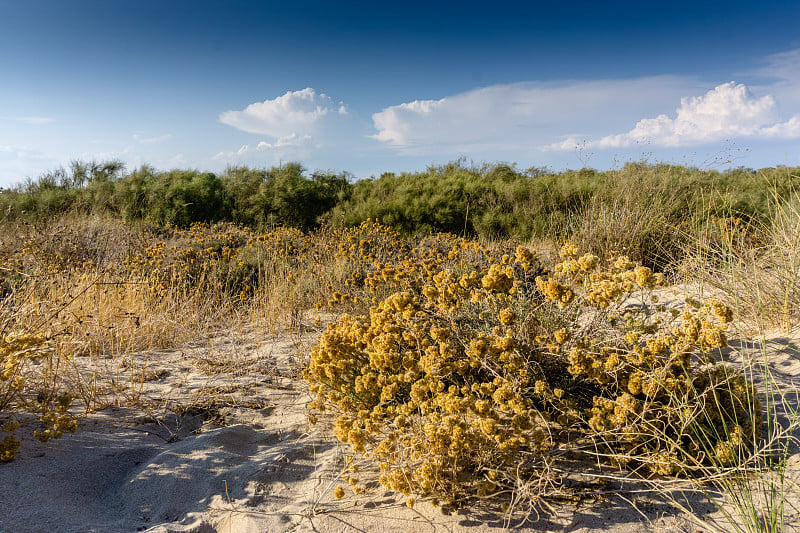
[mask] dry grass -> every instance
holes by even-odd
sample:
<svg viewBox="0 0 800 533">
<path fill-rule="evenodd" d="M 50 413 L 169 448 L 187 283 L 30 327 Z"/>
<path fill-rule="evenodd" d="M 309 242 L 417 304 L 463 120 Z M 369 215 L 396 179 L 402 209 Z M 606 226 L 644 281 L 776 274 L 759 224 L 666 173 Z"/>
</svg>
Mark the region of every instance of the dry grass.
<svg viewBox="0 0 800 533">
<path fill-rule="evenodd" d="M 800 325 L 800 188 L 784 196 L 773 195 L 766 222 L 747 222 L 733 214 L 724 218 L 712 218 L 697 232 L 699 237 L 686 247 L 681 273 L 689 281 L 719 293 L 736 312 L 750 334 L 776 328 L 789 332 Z M 800 175 L 789 178 L 800 180 Z M 764 187 L 769 188 L 770 184 L 765 182 Z"/>
<path fill-rule="evenodd" d="M 659 174 L 650 172 L 628 177 L 628 182 L 624 188 L 615 183 L 610 183 L 591 198 L 585 211 L 578 216 L 572 216 L 568 223 L 567 235 L 580 249 L 591 252 L 601 257 L 624 255 L 637 262 L 659 271 L 671 271 L 673 265 L 682 255 L 682 251 L 687 241 L 693 240 L 693 236 L 684 230 L 691 222 L 686 219 L 686 212 L 680 208 L 685 205 L 694 192 L 684 187 L 676 186 Z"/>
<path fill-rule="evenodd" d="M 765 412 L 765 429 L 753 459 L 745 463 L 744 468 L 721 471 L 715 482 L 716 492 L 700 487 L 719 508 L 727 520 L 726 528 L 743 532 L 770 532 L 790 530 L 788 516 L 797 512 L 800 501 L 800 490 L 794 469 L 787 464 L 797 452 L 800 441 L 800 417 L 797 375 L 787 378 L 782 369 L 793 363 L 778 360 L 780 353 L 768 352 L 769 336 L 777 331 L 793 339 L 800 325 L 800 192 L 795 188 L 786 195 L 773 194 L 769 212 L 764 221 L 746 221 L 733 214 L 724 218 L 712 217 L 696 232 L 697 238 L 687 242 L 680 270 L 683 279 L 701 293 L 712 294 L 726 303 L 735 313 L 736 337 L 745 344 L 761 345 L 761 356 L 753 359 L 740 358 L 740 368 L 756 382 Z M 765 189 L 773 186 L 761 176 Z M 788 346 L 793 359 L 799 355 Z M 790 174 L 789 181 L 800 178 Z"/>
<path fill-rule="evenodd" d="M 772 379 L 767 361 L 712 375 L 699 361 L 717 349 L 715 307 L 696 307 L 691 318 L 673 317 L 654 300 L 643 270 L 639 306 L 631 306 L 625 288 L 611 298 L 612 284 L 636 280 L 635 265 L 618 268 L 619 280 L 601 273 L 614 261 L 580 266 L 581 276 L 572 278 L 567 265 L 554 276 L 555 284 L 535 283 L 542 270 L 525 251 L 515 258 L 516 242 L 483 245 L 448 235 L 412 240 L 400 238 L 388 228 L 369 223 L 347 230 L 324 228 L 312 234 L 281 228 L 262 234 L 229 225 L 195 226 L 187 230 L 127 225 L 111 219 L 68 217 L 36 224 L 0 224 L 0 278 L 3 339 L 29 339 L 27 345 L 6 343 L 5 365 L 12 355 L 20 362 L 0 385 L 0 422 L 9 423 L 22 411 L 60 415 L 65 391 L 78 400 L 71 406 L 88 412 L 112 405 L 141 405 L 140 391 L 164 377 L 163 369 L 147 355 L 159 349 L 208 344 L 220 331 L 250 331 L 299 337 L 324 328 L 318 318 L 349 314 L 355 330 L 377 319 L 395 327 L 399 347 L 411 337 L 437 347 L 442 358 L 423 373 L 438 376 L 434 387 L 479 387 L 468 404 L 460 391 L 440 400 L 438 424 L 449 425 L 447 449 L 457 426 L 479 420 L 487 406 L 497 426 L 521 429 L 496 435 L 493 428 L 477 429 L 485 445 L 466 462 L 460 455 L 443 468 L 414 453 L 444 442 L 428 439 L 424 409 L 393 413 L 390 423 L 409 430 L 407 443 L 396 436 L 383 482 L 410 497 L 478 498 L 480 505 L 504 502 L 508 512 L 533 513 L 546 510 L 549 503 L 591 492 L 608 493 L 608 480 L 637 483 L 648 477 L 687 475 L 695 477 L 699 491 L 713 481 L 730 497 L 754 495 L 734 503 L 730 523 L 747 523 L 743 531 L 780 531 L 788 494 L 798 490 L 785 476 L 785 462 L 800 422 L 789 385 Z M 776 199 L 769 223 L 758 226 L 716 219 L 703 228 L 701 240 L 648 241 L 648 234 L 664 236 L 663 226 L 677 224 L 667 209 L 634 196 L 620 199 L 616 209 L 597 208 L 581 224 L 575 238 L 588 248 L 612 255 L 629 252 L 656 265 L 674 258 L 678 244 L 689 242 L 682 264 L 686 280 L 711 290 L 737 314 L 738 337 L 778 327 L 788 331 L 800 325 L 800 217 L 798 197 Z M 710 336 L 693 338 L 692 365 L 664 372 L 681 336 L 676 335 L 649 365 L 612 361 L 632 354 L 649 340 L 692 323 Z M 367 423 L 386 423 L 384 414 L 361 416 L 359 408 L 327 400 L 352 417 L 337 427 L 338 437 L 358 451 L 390 434 L 369 433 Z M 208 356 L 192 360 L 209 376 L 250 374 L 259 362 Z M 453 355 L 447 347 L 462 355 L 478 353 L 475 379 L 442 374 L 435 366 Z M 727 411 L 757 412 L 750 382 L 757 383 L 767 422 L 764 437 L 753 444 L 747 418 Z M 216 409 L 236 392 L 209 387 L 206 396 L 191 401 Z M 409 303 L 397 294 L 413 293 L 430 303 L 405 317 Z M 69 421 L 50 416 L 41 428 L 59 436 Z M 540 373 L 524 384 L 518 370 L 534 361 Z M 481 386 L 504 376 L 513 390 L 508 398 L 499 383 L 480 391 Z M 382 384 L 376 405 L 390 406 L 394 400 Z M 670 484 L 653 481 L 651 489 L 668 500 Z M 508 469 L 511 457 L 525 457 L 527 471 Z M 514 398 L 526 403 L 527 422 L 517 416 Z M 644 384 L 630 386 L 638 368 L 647 378 Z M 676 427 L 690 432 L 689 444 L 676 437 Z M 564 257 L 578 265 L 582 258 L 569 250 Z M 13 458 L 13 441 L 5 441 L 6 458 Z M 484 335 L 488 351 L 471 342 Z M 396 382 L 410 389 L 419 378 Z M 426 332 L 410 331 L 428 319 Z M 473 421 L 455 420 L 466 409 Z M 537 434 L 526 445 L 525 431 Z M 462 303 L 480 292 L 478 302 Z M 358 478 L 350 471 L 342 479 Z"/>
</svg>

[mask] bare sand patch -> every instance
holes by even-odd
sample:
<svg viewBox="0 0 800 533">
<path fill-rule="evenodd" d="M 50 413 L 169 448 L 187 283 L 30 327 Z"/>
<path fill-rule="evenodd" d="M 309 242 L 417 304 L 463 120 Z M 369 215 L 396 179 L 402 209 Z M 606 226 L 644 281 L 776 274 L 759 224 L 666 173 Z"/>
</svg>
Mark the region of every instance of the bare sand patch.
<svg viewBox="0 0 800 533">
<path fill-rule="evenodd" d="M 110 407 L 80 420 L 79 431 L 45 445 L 30 437 L 34 419 L 17 432 L 24 439 L 16 459 L 0 466 L 1 531 L 124 532 L 242 532 L 293 531 L 342 532 L 349 531 L 490 532 L 508 530 L 549 531 L 684 532 L 734 528 L 700 492 L 688 490 L 685 483 L 670 488 L 671 499 L 642 485 L 608 483 L 606 494 L 552 502 L 551 513 L 508 516 L 491 507 L 466 510 L 440 509 L 423 500 L 410 510 L 403 499 L 378 487 L 337 500 L 334 496 L 348 450 L 326 431 L 325 422 L 309 426 L 306 406 L 310 399 L 299 371 L 316 334 L 313 327 L 269 337 L 258 336 L 252 331 L 226 332 L 182 349 L 127 355 L 127 363 L 118 365 L 117 378 L 136 385 L 115 393 L 141 407 Z M 750 368 L 769 367 L 771 379 L 789 396 L 800 389 L 800 335 L 773 333 L 758 340 L 733 340 L 725 356 L 733 364 L 749 364 Z M 795 484 L 800 476 L 800 450 L 791 448 L 786 479 Z M 786 424 L 792 412 L 776 410 L 776 423 Z M 791 528 L 800 521 L 795 509 L 785 511 Z"/>
</svg>

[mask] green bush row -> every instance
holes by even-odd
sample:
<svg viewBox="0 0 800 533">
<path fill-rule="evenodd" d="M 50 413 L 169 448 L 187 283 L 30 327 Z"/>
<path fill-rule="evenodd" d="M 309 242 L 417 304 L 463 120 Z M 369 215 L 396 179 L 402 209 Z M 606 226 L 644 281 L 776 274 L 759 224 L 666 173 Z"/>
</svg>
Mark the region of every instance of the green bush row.
<svg viewBox="0 0 800 533">
<path fill-rule="evenodd" d="M 0 207 L 8 218 L 42 219 L 56 214 L 70 212 L 116 215 L 124 219 L 185 227 L 195 222 L 210 222 L 229 221 L 257 228 L 272 225 L 285 225 L 307 228 L 317 225 L 320 218 L 345 197 L 350 187 L 346 174 L 315 172 L 308 177 L 300 164 L 292 163 L 269 169 L 252 169 L 244 167 L 230 167 L 222 175 L 194 170 L 175 170 L 160 172 L 147 165 L 125 175 L 122 163 L 114 161 L 102 164 L 74 162 L 68 170 L 60 169 L 0 192 Z"/>
<path fill-rule="evenodd" d="M 577 232 L 596 232 L 586 224 L 607 224 L 595 215 L 611 212 L 636 218 L 644 212 L 662 228 L 675 227 L 686 221 L 735 216 L 747 221 L 766 218 L 771 200 L 795 188 L 800 170 L 783 167 L 760 169 L 701 170 L 687 166 L 628 163 L 622 169 L 601 172 L 590 169 L 556 172 L 540 168 L 522 170 L 503 164 L 468 166 L 461 160 L 415 173 L 385 173 L 379 177 L 355 181 L 348 173 L 314 172 L 309 175 L 298 162 L 268 169 L 230 167 L 219 175 L 195 170 L 157 171 L 147 165 L 126 174 L 121 163 L 114 161 L 100 164 L 73 162 L 69 169 L 60 169 L 0 192 L 0 207 L 7 216 L 40 218 L 61 212 L 110 213 L 128 219 L 185 226 L 193 222 L 231 221 L 257 228 L 277 224 L 308 228 L 324 223 L 352 227 L 370 218 L 409 234 L 443 231 L 490 238 L 511 237 L 518 239 L 571 237 Z M 661 241 L 658 236 L 648 235 L 648 241 Z"/>
</svg>

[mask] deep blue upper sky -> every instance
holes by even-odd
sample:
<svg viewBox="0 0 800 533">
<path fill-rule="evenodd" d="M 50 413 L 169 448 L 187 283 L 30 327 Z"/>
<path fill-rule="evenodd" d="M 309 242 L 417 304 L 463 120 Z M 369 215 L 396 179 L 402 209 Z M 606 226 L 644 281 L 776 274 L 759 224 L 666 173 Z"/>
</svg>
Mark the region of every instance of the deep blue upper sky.
<svg viewBox="0 0 800 533">
<path fill-rule="evenodd" d="M 78 159 L 123 159 L 131 168 L 146 162 L 160 168 L 184 167 L 218 170 L 230 164 L 265 166 L 298 159 L 308 167 L 353 171 L 359 178 L 387 170 L 412 170 L 464 156 L 475 161 L 516 161 L 520 166 L 607 167 L 632 159 L 667 160 L 697 165 L 751 165 L 800 164 L 800 40 L 797 36 L 800 2 L 670 2 L 658 7 L 646 2 L 510 2 L 406 3 L 202 1 L 0 1 L 0 187 Z"/>
</svg>

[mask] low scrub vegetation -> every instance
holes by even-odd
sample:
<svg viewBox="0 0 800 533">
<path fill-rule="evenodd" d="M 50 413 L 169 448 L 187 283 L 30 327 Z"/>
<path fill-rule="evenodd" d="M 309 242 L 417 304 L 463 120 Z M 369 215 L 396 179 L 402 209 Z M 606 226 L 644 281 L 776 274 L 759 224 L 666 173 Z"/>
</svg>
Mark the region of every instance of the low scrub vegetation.
<svg viewBox="0 0 800 533">
<path fill-rule="evenodd" d="M 333 432 L 341 440 L 380 465 L 380 483 L 407 496 L 412 506 L 416 497 L 431 497 L 451 505 L 500 493 L 509 498 L 524 493 L 533 501 L 558 489 L 565 472 L 598 473 L 597 464 L 649 475 L 701 474 L 715 468 L 735 466 L 746 460 L 758 440 L 763 412 L 754 391 L 741 372 L 721 362 L 718 351 L 726 346 L 725 328 L 732 312 L 718 301 L 692 302 L 683 310 L 658 307 L 653 290 L 664 284 L 664 278 L 622 256 L 603 261 L 591 254 L 579 255 L 573 244 L 565 245 L 551 275 L 544 275 L 525 246 L 498 257 L 478 248 L 478 257 L 469 242 L 455 242 L 446 255 L 428 255 L 422 250 L 399 266 L 385 265 L 378 279 L 396 282 L 397 289 L 360 316 L 344 315 L 326 330 L 313 352 L 306 376 L 316 397 L 311 407 L 324 411 L 332 407 L 337 414 Z M 357 473 L 348 477 L 358 491 Z"/>
<path fill-rule="evenodd" d="M 297 162 L 265 170 L 233 166 L 218 174 L 193 170 L 157 171 L 147 165 L 128 173 L 118 161 L 102 163 L 73 162 L 69 169 L 59 169 L 0 192 L 0 208 L 8 220 L 40 220 L 49 216 L 73 212 L 187 227 L 192 223 L 229 221 L 258 230 L 280 224 L 306 230 L 321 226 L 354 227 L 369 219 L 393 227 L 404 235 L 447 232 L 480 239 L 571 240 L 594 253 L 622 253 L 660 272 L 674 268 L 686 244 L 696 239 L 699 228 L 715 217 L 737 217 L 748 223 L 766 223 L 774 195 L 784 196 L 796 188 L 797 169 L 777 168 L 705 171 L 683 166 L 630 163 L 618 170 L 601 172 L 590 169 L 556 172 L 541 167 L 522 170 L 503 164 L 468 166 L 462 160 L 414 173 L 392 174 L 356 181 L 349 174 L 317 171 L 310 174 Z"/>
<path fill-rule="evenodd" d="M 784 428 L 775 422 L 775 405 L 759 387 L 770 380 L 726 359 L 728 336 L 798 326 L 798 173 L 792 170 L 705 172 L 682 167 L 630 164 L 615 172 L 519 170 L 501 165 L 472 168 L 456 163 L 414 174 L 388 175 L 352 184 L 347 174 L 307 173 L 297 164 L 265 170 L 230 168 L 220 176 L 194 171 L 157 172 L 146 166 L 129 174 L 113 163 L 74 165 L 0 194 L 5 217 L 0 225 L 0 460 L 13 460 L 19 446 L 19 423 L 34 420 L 36 436 L 45 442 L 77 429 L 81 414 L 113 405 L 138 405 L 135 379 L 121 369 L 125 354 L 178 346 L 231 325 L 246 323 L 267 330 L 306 327 L 324 315 L 331 318 L 302 369 L 312 397 L 309 419 L 324 424 L 355 456 L 343 476 L 357 493 L 374 481 L 405 496 L 411 507 L 421 498 L 449 505 L 495 504 L 510 509 L 538 510 L 551 496 L 576 488 L 575 480 L 684 478 L 703 481 L 733 474 L 749 476 L 772 460 L 776 440 L 789 439 L 800 418 L 795 414 Z M 663 302 L 664 287 L 678 282 L 714 296 Z M 782 521 L 782 506 L 772 506 L 771 524 Z"/>
</svg>

